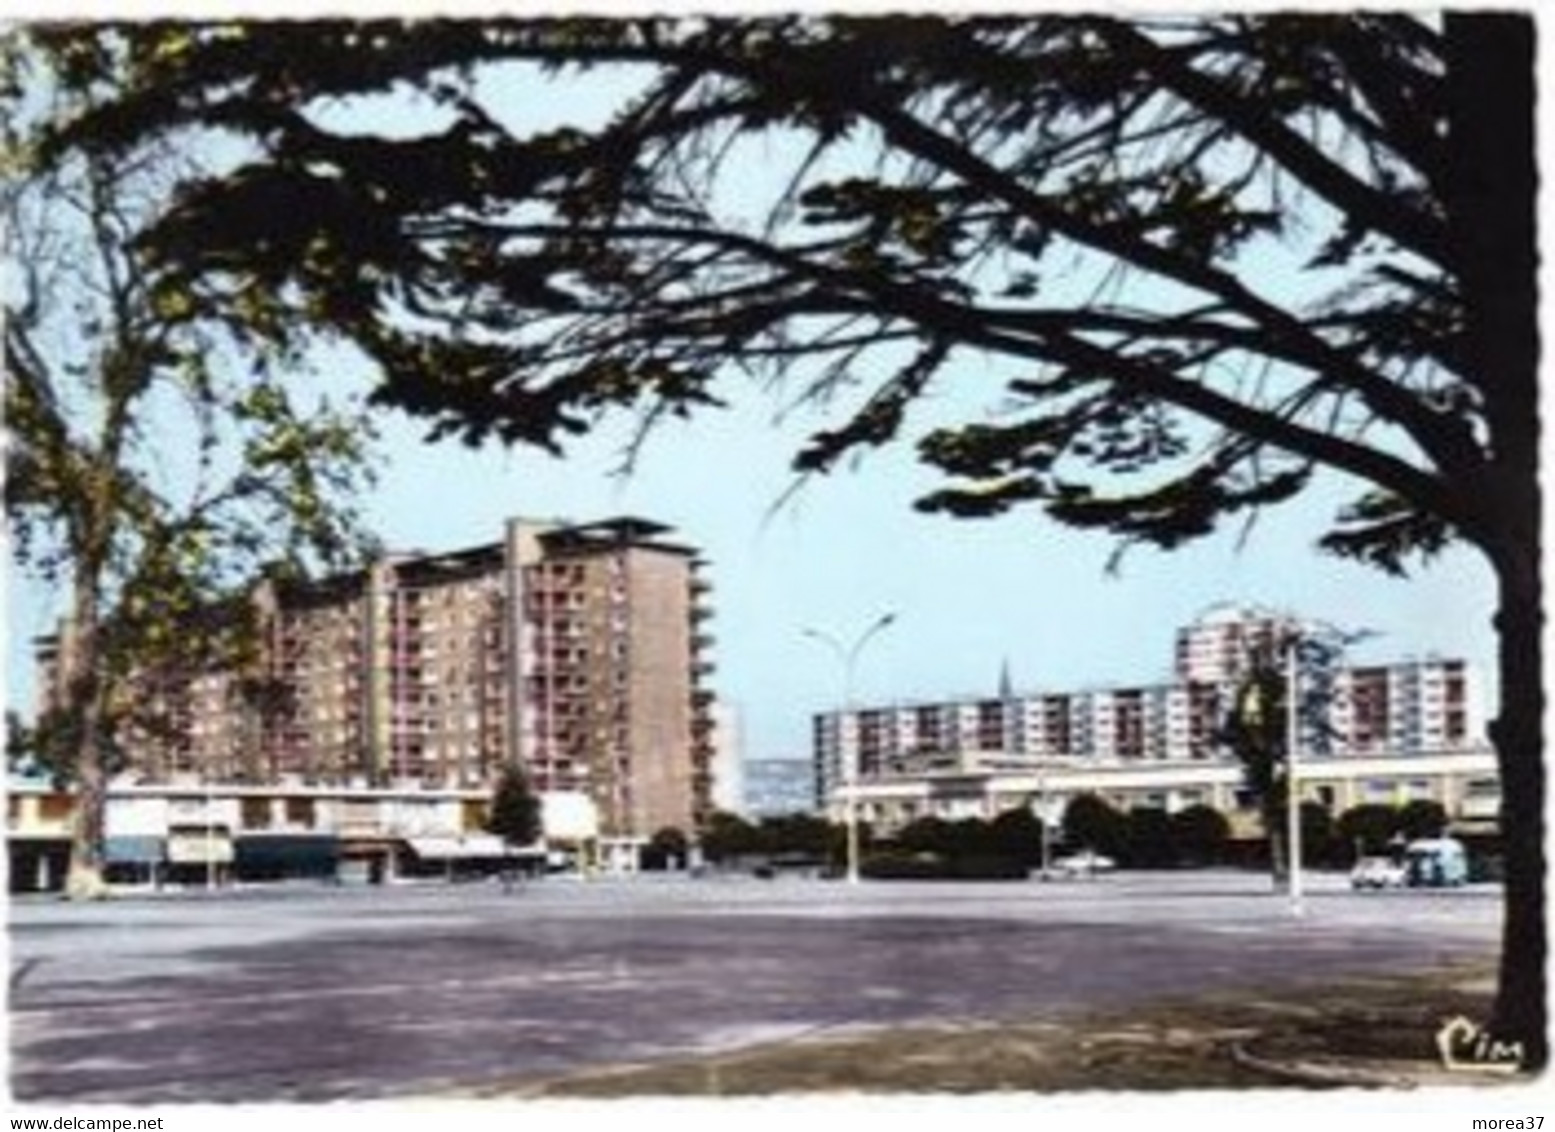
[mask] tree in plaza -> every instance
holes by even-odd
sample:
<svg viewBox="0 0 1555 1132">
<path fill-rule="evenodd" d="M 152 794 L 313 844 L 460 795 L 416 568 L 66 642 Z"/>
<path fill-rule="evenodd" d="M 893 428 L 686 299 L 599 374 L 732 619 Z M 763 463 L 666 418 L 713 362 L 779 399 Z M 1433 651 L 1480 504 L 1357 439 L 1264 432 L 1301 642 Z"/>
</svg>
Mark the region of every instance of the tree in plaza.
<svg viewBox="0 0 1555 1132">
<path fill-rule="evenodd" d="M 701 834 L 701 844 L 704 855 L 711 862 L 719 862 L 760 851 L 760 836 L 755 826 L 736 814 L 719 811 L 710 815 Z"/>
<path fill-rule="evenodd" d="M 6 770 L 8 774 L 20 775 L 30 773 L 39 768 L 28 728 L 20 714 L 13 710 L 8 709 L 5 713 L 5 738 Z"/>
<path fill-rule="evenodd" d="M 683 831 L 675 827 L 665 827 L 658 830 L 650 837 L 646 850 L 645 857 L 648 867 L 660 869 L 682 867 L 686 861 L 689 848 L 689 840 Z"/>
<path fill-rule="evenodd" d="M 1236 692 L 1236 698 L 1219 731 L 1218 740 L 1242 765 L 1243 785 L 1258 807 L 1262 827 L 1269 844 L 1271 869 L 1277 881 L 1287 875 L 1287 786 L 1284 774 L 1288 743 L 1286 705 L 1288 694 L 1286 677 L 1270 656 L 1255 656 Z"/>
<path fill-rule="evenodd" d="M 823 818 L 804 813 L 764 816 L 757 825 L 758 836 L 765 852 L 772 854 L 796 854 L 818 858 L 827 858 L 833 855 L 834 848 L 838 843 L 839 830 Z"/>
<path fill-rule="evenodd" d="M 40 141 L 52 124 L 112 100 L 125 76 L 111 69 L 87 87 L 71 82 L 71 56 L 39 52 L 27 31 L 13 31 L 0 50 L 0 220 L 7 273 L 3 290 L 6 516 L 13 560 L 30 582 L 57 596 L 64 609 L 49 700 L 36 720 L 7 736 L 26 746 L 32 762 L 76 793 L 66 894 L 81 898 L 102 896 L 104 811 L 109 778 L 126 765 L 125 749 L 135 738 L 154 746 L 178 732 L 168 706 L 200 671 L 242 672 L 255 655 L 255 609 L 249 592 L 261 575 L 284 579 L 351 563 L 367 548 L 352 497 L 370 478 L 368 422 L 289 379 L 300 358 L 274 343 L 260 343 L 192 312 L 193 296 L 179 287 L 154 284 L 140 236 L 195 170 L 187 156 L 156 137 L 124 148 L 46 152 Z"/>
<path fill-rule="evenodd" d="M 1218 862 L 1221 858 L 1230 835 L 1229 823 L 1223 814 L 1209 805 L 1195 804 L 1173 813 L 1170 818 L 1170 836 L 1180 859 L 1189 864 L 1206 865 Z"/>
<path fill-rule="evenodd" d="M 544 834 L 542 801 L 532 789 L 527 776 L 517 764 L 506 764 L 503 769 L 494 788 L 485 823 L 486 831 L 502 839 L 504 853 L 503 882 L 505 888 L 511 885 L 512 873 L 510 857 L 512 848 L 530 846 L 540 840 Z"/>
<path fill-rule="evenodd" d="M 1317 802 L 1303 800 L 1300 806 L 1299 815 L 1302 857 L 1303 865 L 1309 867 L 1326 865 L 1335 860 L 1343 850 L 1336 837 L 1336 826 L 1332 815 L 1326 807 Z"/>
<path fill-rule="evenodd" d="M 532 845 L 543 836 L 542 807 L 541 799 L 531 788 L 528 778 L 520 767 L 509 765 L 504 767 L 495 786 L 485 826 L 487 832 L 501 838 L 506 846 L 517 847 Z"/>
<path fill-rule="evenodd" d="M 1000 834 L 1008 829 L 996 830 L 995 824 L 976 817 L 948 820 L 929 815 L 914 820 L 899 830 L 893 840 L 901 849 L 914 853 L 930 853 L 947 860 L 982 858 L 1001 855 L 1005 846 Z"/>
<path fill-rule="evenodd" d="M 1343 811 L 1336 821 L 1336 834 L 1356 857 L 1386 852 L 1399 829 L 1399 810 L 1393 806 L 1381 803 L 1363 803 Z"/>
<path fill-rule="evenodd" d="M 1166 868 L 1175 865 L 1179 858 L 1178 848 L 1173 838 L 1172 818 L 1161 807 L 1133 807 L 1124 816 L 1124 855 L 1131 868 Z"/>
<path fill-rule="evenodd" d="M 948 821 L 933 815 L 925 815 L 909 822 L 896 832 L 893 841 L 900 849 L 913 853 L 925 853 L 947 856 L 952 853 L 955 842 L 955 835 Z"/>
<path fill-rule="evenodd" d="M 1098 795 L 1088 793 L 1078 795 L 1068 802 L 1062 818 L 1063 840 L 1071 849 L 1088 849 L 1107 856 L 1119 856 L 1126 845 L 1127 829 L 1127 817 Z"/>
<path fill-rule="evenodd" d="M 1043 832 L 1041 823 L 1028 804 L 1002 811 L 989 824 L 988 840 L 990 849 L 999 856 L 1031 865 L 1041 865 Z"/>
<path fill-rule="evenodd" d="M 1441 837 L 1449 824 L 1449 816 L 1440 802 L 1428 799 L 1414 799 L 1399 808 L 1397 820 L 1399 832 L 1408 840 Z"/>
<path fill-rule="evenodd" d="M 1460 540 L 1482 552 L 1498 580 L 1502 712 L 1493 729 L 1503 785 L 1508 897 L 1494 1034 L 1545 1060 L 1541 719 L 1531 19 L 1521 15 L 1371 13 L 1176 17 L 658 19 L 131 27 L 113 32 L 105 56 L 130 58 L 138 89 L 59 133 L 56 145 L 98 148 L 192 124 L 247 140 L 253 156 L 187 193 L 150 240 L 165 280 L 196 295 L 196 309 L 280 334 L 302 325 L 355 340 L 382 369 L 379 400 L 427 416 L 435 434 L 556 446 L 614 405 L 656 416 L 709 406 L 729 371 L 784 372 L 815 400 L 854 405 L 838 427 L 820 429 L 796 459 L 802 474 L 828 472 L 850 454 L 899 440 L 912 410 L 920 454 L 954 481 L 922 506 L 977 517 L 1033 503 L 1058 521 L 1169 549 L 1300 494 L 1316 478 L 1336 475 L 1355 490 L 1322 547 L 1395 573 Z M 599 121 L 527 129 L 482 65 L 537 64 L 536 81 L 619 74 L 618 106 Z M 998 358 L 1008 396 L 993 419 L 926 423 L 932 389 L 971 380 L 964 359 Z M 389 137 L 340 123 L 338 99 L 409 88 L 419 93 L 426 129 Z M 71 28 L 60 36 L 98 44 L 103 30 Z M 73 81 L 90 82 L 98 57 L 87 52 Z M 771 181 L 752 185 L 752 152 Z"/>
</svg>

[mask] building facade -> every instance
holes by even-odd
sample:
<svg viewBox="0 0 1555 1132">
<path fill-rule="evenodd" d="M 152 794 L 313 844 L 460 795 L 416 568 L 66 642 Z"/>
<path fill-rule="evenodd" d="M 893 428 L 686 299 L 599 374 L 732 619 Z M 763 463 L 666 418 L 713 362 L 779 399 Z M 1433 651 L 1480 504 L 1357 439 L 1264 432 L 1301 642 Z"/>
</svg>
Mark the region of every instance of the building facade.
<svg viewBox="0 0 1555 1132">
<path fill-rule="evenodd" d="M 1083 794 L 1097 795 L 1120 812 L 1149 807 L 1173 813 L 1194 805 L 1207 805 L 1226 815 L 1234 838 L 1261 837 L 1260 807 L 1245 788 L 1241 767 L 1231 761 L 1172 763 L 1080 761 L 1041 764 L 1020 770 L 979 765 L 864 778 L 851 790 L 842 786 L 828 798 L 825 813 L 832 821 L 843 822 L 849 793 L 856 799 L 856 815 L 879 836 L 889 836 L 910 822 L 927 816 L 952 821 L 973 818 L 990 820 L 1009 810 L 1026 807 L 1056 831 L 1070 801 Z M 1360 804 L 1402 805 L 1415 800 L 1437 801 L 1448 815 L 1450 833 L 1493 836 L 1498 826 L 1500 789 L 1494 752 L 1487 746 L 1405 755 L 1328 757 L 1303 761 L 1299 783 L 1300 798 L 1323 806 L 1334 816 Z"/>
<path fill-rule="evenodd" d="M 830 808 L 849 784 L 843 768 L 850 768 L 861 791 L 892 782 L 968 777 L 1026 776 L 1039 766 L 1060 777 L 1117 771 L 1166 778 L 1185 772 L 1212 782 L 1240 771 L 1217 737 L 1256 658 L 1274 656 L 1295 621 L 1266 611 L 1225 606 L 1213 609 L 1177 633 L 1173 680 L 1146 686 L 1017 693 L 1002 679 L 998 693 L 988 698 L 864 707 L 814 716 L 814 778 Z M 1428 658 L 1377 665 L 1340 666 L 1333 670 L 1326 725 L 1308 753 L 1341 769 L 1391 759 L 1415 761 L 1390 763 L 1407 782 L 1420 782 L 1420 761 L 1463 756 L 1475 765 L 1455 768 L 1452 783 L 1432 790 L 1447 795 L 1495 773 L 1486 742 L 1478 689 L 1468 665 L 1459 659 Z M 1143 789 L 1134 800 L 1139 803 L 1162 791 Z M 1347 798 L 1354 792 L 1336 787 L 1329 794 Z"/>
<path fill-rule="evenodd" d="M 742 806 L 745 785 L 744 774 L 744 737 L 742 716 L 736 705 L 726 700 L 721 700 L 714 706 L 713 755 L 713 791 L 711 801 L 714 809 L 723 812 L 739 812 Z"/>
<path fill-rule="evenodd" d="M 105 802 L 104 859 L 109 883 L 132 886 L 219 886 L 234 882 L 303 878 L 333 882 L 388 883 L 404 880 L 492 874 L 515 865 L 565 867 L 584 873 L 636 871 L 641 839 L 603 835 L 595 806 L 584 795 L 553 792 L 541 795 L 544 846 L 511 847 L 483 830 L 492 797 L 484 790 L 457 787 L 210 783 L 139 783 L 121 778 L 110 785 Z M 64 885 L 76 796 L 53 785 L 46 775 L 12 775 L 7 783 L 6 829 L 9 889 L 12 893 L 57 891 Z"/>
<path fill-rule="evenodd" d="M 743 816 L 755 820 L 766 817 L 816 813 L 819 803 L 815 788 L 815 780 L 809 763 L 802 759 L 748 759 L 744 766 L 744 792 L 740 811 Z"/>
<path fill-rule="evenodd" d="M 300 585 L 262 584 L 255 595 L 260 647 L 245 669 L 164 674 L 143 679 L 139 694 L 156 709 L 157 727 L 130 728 L 124 740 L 131 771 L 140 781 L 488 789 L 505 763 L 521 766 L 538 792 L 579 794 L 592 800 L 605 836 L 646 837 L 667 826 L 694 831 L 711 811 L 713 738 L 708 582 L 696 551 L 664 538 L 670 529 L 641 519 L 621 518 L 582 526 L 511 519 L 498 542 L 445 554 L 392 554 L 359 572 Z M 44 706 L 56 695 L 66 631 L 40 644 Z"/>
</svg>

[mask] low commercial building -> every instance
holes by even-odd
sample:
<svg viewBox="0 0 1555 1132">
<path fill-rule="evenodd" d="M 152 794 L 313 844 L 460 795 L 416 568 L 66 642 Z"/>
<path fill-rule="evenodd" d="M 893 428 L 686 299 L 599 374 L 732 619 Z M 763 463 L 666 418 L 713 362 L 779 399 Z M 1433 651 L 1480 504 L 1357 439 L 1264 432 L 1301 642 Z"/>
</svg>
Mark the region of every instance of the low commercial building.
<svg viewBox="0 0 1555 1132">
<path fill-rule="evenodd" d="M 661 523 L 627 516 L 580 524 L 513 519 L 487 544 L 440 552 L 387 553 L 362 570 L 305 582 L 264 581 L 250 595 L 257 632 L 255 654 L 244 668 L 171 669 L 136 673 L 138 720 L 125 720 L 117 738 L 136 780 L 148 783 L 214 782 L 226 798 L 239 784 L 261 789 L 290 781 L 334 791 L 351 784 L 442 792 L 449 798 L 488 792 L 505 767 L 521 767 L 537 791 L 586 794 L 608 836 L 643 840 L 667 825 L 694 832 L 712 811 L 714 707 L 710 585 L 703 558 Z M 60 707 L 75 649 L 69 622 L 37 642 L 41 713 Z"/>
<path fill-rule="evenodd" d="M 1055 823 L 1071 797 L 1095 792 L 1121 809 L 1209 805 L 1229 816 L 1234 831 L 1250 835 L 1257 825 L 1256 804 L 1242 787 L 1243 770 L 1221 739 L 1227 719 L 1255 665 L 1277 663 L 1289 640 L 1325 630 L 1288 615 L 1232 605 L 1215 606 L 1176 634 L 1173 680 L 1146 686 L 1016 692 L 1005 669 L 996 694 L 919 703 L 852 706 L 814 716 L 813 777 L 828 816 L 841 821 L 853 797 L 862 818 L 886 833 L 918 817 L 987 817 L 1040 798 L 1037 808 Z M 1326 683 L 1321 698 L 1305 683 L 1302 694 L 1327 705 L 1322 719 L 1302 719 L 1300 793 L 1337 814 L 1357 804 L 1428 799 L 1440 802 L 1463 832 L 1493 831 L 1500 798 L 1495 757 L 1486 740 L 1478 684 L 1470 665 L 1458 658 L 1426 657 L 1374 664 L 1337 663 L 1305 678 Z"/>
<path fill-rule="evenodd" d="M 105 810 L 105 853 L 109 881 L 129 885 L 221 885 L 233 882 L 305 878 L 378 884 L 416 877 L 490 873 L 509 866 L 518 858 L 569 860 L 588 870 L 630 871 L 646 839 L 616 837 L 604 830 L 594 801 L 580 792 L 541 793 L 543 842 L 531 847 L 510 847 L 484 830 L 491 794 L 477 789 L 326 786 L 289 782 L 269 785 L 119 782 L 110 787 Z M 68 864 L 75 797 L 42 777 L 17 776 L 8 781 L 6 831 L 11 892 L 53 891 L 62 888 Z"/>
<path fill-rule="evenodd" d="M 916 772 L 866 778 L 851 788 L 842 785 L 828 798 L 826 817 L 839 822 L 845 820 L 849 797 L 856 801 L 858 818 L 885 837 L 918 818 L 933 817 L 945 820 L 990 819 L 1010 809 L 1026 807 L 1056 830 L 1070 801 L 1083 794 L 1095 794 L 1119 810 L 1154 807 L 1172 813 L 1194 805 L 1207 805 L 1227 815 L 1234 838 L 1261 836 L 1257 802 L 1245 788 L 1241 765 L 1231 760 L 1145 765 L 1117 760 L 1043 760 L 1014 769 L 995 752 L 975 752 L 963 765 L 921 769 Z M 1299 795 L 1336 815 L 1363 803 L 1401 805 L 1418 799 L 1441 803 L 1455 832 L 1474 835 L 1494 833 L 1500 801 L 1495 755 L 1488 746 L 1475 749 L 1416 753 L 1408 756 L 1330 757 L 1303 761 L 1298 773 Z"/>
</svg>

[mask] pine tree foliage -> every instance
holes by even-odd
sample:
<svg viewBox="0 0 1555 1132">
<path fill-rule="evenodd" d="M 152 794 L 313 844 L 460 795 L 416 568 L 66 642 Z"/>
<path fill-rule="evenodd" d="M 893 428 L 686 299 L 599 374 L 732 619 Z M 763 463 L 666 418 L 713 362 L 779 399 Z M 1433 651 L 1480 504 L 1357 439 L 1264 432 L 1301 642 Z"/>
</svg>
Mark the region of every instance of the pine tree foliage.
<svg viewBox="0 0 1555 1132">
<path fill-rule="evenodd" d="M 44 151 L 111 151 L 176 134 L 220 135 L 233 160 L 186 190 L 140 240 L 169 320 L 216 320 L 258 345 L 317 335 L 354 342 L 378 367 L 378 401 L 425 417 L 433 435 L 561 447 L 609 411 L 634 410 L 646 421 L 715 407 L 742 375 L 787 382 L 800 398 L 842 411 L 795 455 L 800 475 L 817 475 L 884 444 L 909 444 L 947 479 L 919 505 L 957 516 L 994 516 L 1024 505 L 1120 540 L 1173 548 L 1296 496 L 1319 474 L 1339 474 L 1354 490 L 1321 543 L 1327 550 L 1397 573 L 1459 539 L 1483 551 L 1500 584 L 1502 714 L 1494 729 L 1506 801 L 1508 915 L 1496 1028 L 1544 1061 L 1543 819 L 1532 19 L 1504 14 L 1361 13 L 1152 16 L 680 18 L 38 26 L 29 41 L 74 91 L 129 75 L 128 90 L 58 124 Z M 541 122 L 528 110 L 587 89 L 614 94 L 604 111 Z M 978 371 L 998 374 L 1001 398 L 963 412 Z"/>
</svg>

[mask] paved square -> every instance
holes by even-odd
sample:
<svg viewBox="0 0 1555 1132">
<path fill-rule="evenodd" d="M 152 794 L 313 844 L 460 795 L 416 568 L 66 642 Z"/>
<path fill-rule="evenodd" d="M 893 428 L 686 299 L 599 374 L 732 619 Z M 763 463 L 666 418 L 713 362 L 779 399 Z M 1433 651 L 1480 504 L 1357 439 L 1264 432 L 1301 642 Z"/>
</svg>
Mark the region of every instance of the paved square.
<svg viewBox="0 0 1555 1132">
<path fill-rule="evenodd" d="M 969 884 L 660 878 L 588 881 L 552 877 L 507 895 L 497 886 L 277 890 L 125 899 L 95 906 L 23 901 L 11 905 L 12 1094 L 23 1101 L 305 1101 L 421 1095 L 495 1081 L 537 1080 L 604 1065 L 640 1062 L 839 1031 L 937 1021 L 1035 1018 L 1213 992 L 1322 983 L 1495 957 L 1502 913 L 1498 889 L 1351 894 L 1337 877 L 1316 878 L 1305 916 L 1296 920 L 1263 876 L 1231 873 L 1126 874 L 1078 882 Z"/>
</svg>

